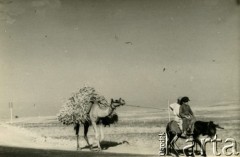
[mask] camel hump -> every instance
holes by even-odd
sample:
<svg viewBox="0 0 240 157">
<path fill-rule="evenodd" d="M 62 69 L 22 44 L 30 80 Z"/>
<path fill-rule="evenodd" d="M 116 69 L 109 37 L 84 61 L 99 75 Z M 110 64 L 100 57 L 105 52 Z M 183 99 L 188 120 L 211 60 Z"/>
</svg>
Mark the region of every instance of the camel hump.
<svg viewBox="0 0 240 157">
<path fill-rule="evenodd" d="M 96 102 L 101 109 L 104 109 L 110 106 L 109 104 L 105 98 L 106 97 L 100 96 L 96 99 Z"/>
<path fill-rule="evenodd" d="M 105 109 L 110 106 L 107 101 L 104 97 L 100 96 L 101 97 L 94 97 L 90 99 L 89 103 L 86 103 L 88 104 L 84 106 L 85 114 L 89 114 L 94 103 L 95 104 L 96 104 L 100 107 L 98 108 Z"/>
<path fill-rule="evenodd" d="M 99 108 L 104 109 L 108 108 L 110 105 L 107 103 L 98 103 Z"/>
</svg>

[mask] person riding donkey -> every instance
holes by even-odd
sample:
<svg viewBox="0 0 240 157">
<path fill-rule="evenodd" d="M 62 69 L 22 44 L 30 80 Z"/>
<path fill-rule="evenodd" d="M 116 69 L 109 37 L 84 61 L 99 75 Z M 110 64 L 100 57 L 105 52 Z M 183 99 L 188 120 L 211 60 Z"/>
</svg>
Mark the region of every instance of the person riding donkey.
<svg viewBox="0 0 240 157">
<path fill-rule="evenodd" d="M 169 108 L 173 111 L 174 117 L 174 119 L 177 123 L 181 131 L 183 132 L 182 135 L 184 138 L 186 135 L 190 135 L 193 134 L 194 126 L 194 122 L 195 124 L 196 119 L 189 105 L 188 104 L 189 98 L 185 96 L 186 97 L 180 97 L 178 98 L 176 103 L 170 104 Z"/>
<path fill-rule="evenodd" d="M 188 103 L 190 100 L 189 98 L 185 96 L 186 97 L 182 97 L 180 101 L 179 115 L 181 118 L 183 123 L 182 124 L 183 133 L 182 136 L 191 135 L 193 134 L 194 126 L 195 121 L 196 123 L 196 119 L 191 109 L 191 108 Z"/>
<path fill-rule="evenodd" d="M 180 129 L 181 131 L 182 129 L 182 122 L 183 124 L 182 119 L 179 114 L 180 106 L 180 102 L 182 98 L 183 97 L 179 97 L 177 100 L 177 102 L 170 104 L 169 107 L 173 112 L 174 116 L 174 119 L 177 123 Z"/>
</svg>

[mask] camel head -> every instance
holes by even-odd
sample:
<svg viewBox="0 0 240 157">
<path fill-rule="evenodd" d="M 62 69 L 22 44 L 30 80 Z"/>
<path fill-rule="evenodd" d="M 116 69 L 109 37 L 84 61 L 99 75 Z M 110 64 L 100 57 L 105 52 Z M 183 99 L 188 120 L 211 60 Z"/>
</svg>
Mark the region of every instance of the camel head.
<svg viewBox="0 0 240 157">
<path fill-rule="evenodd" d="M 111 108 L 115 109 L 117 107 L 125 105 L 125 101 L 121 98 L 118 99 L 120 100 L 115 100 L 111 99 L 111 105 L 110 103 Z"/>
</svg>

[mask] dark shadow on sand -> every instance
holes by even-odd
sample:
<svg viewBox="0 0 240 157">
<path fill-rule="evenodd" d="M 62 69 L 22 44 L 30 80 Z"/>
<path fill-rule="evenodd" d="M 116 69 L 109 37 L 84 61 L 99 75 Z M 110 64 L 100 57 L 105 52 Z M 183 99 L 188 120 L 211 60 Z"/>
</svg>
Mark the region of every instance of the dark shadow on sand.
<svg viewBox="0 0 240 157">
<path fill-rule="evenodd" d="M 101 144 L 102 149 L 105 150 L 106 150 L 111 147 L 115 147 L 119 145 L 125 144 L 129 144 L 129 142 L 127 141 L 118 142 L 112 141 L 102 141 Z M 82 147 L 81 149 L 90 149 L 90 147 L 88 146 L 84 146 L 86 147 Z M 98 147 L 94 145 L 93 149 Z"/>
<path fill-rule="evenodd" d="M 129 144 L 129 142 L 127 141 L 118 142 L 110 141 L 102 141 L 101 144 L 103 150 L 107 150 L 108 148 L 113 147 L 124 144 Z"/>
</svg>

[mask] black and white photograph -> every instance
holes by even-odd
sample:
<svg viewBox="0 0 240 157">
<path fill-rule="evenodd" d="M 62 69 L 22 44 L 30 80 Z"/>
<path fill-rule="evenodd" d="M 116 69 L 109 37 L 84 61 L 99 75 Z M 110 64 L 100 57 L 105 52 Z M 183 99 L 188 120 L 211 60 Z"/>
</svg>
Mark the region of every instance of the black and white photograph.
<svg viewBox="0 0 240 157">
<path fill-rule="evenodd" d="M 0 157 L 23 157 L 27 156 L 44 157 L 74 157 L 78 156 L 95 157 L 147 157 L 170 156 L 176 157 L 183 156 L 189 157 L 240 156 L 240 0 L 234 0 L 0 0 Z"/>
</svg>

